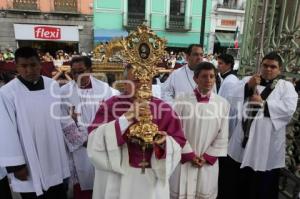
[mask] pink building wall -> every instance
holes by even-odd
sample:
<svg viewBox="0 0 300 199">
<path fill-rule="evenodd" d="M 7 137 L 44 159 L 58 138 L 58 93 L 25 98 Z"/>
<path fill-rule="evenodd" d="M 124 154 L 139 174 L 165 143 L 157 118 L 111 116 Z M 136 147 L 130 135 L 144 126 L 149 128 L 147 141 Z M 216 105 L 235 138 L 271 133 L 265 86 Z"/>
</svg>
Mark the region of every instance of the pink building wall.
<svg viewBox="0 0 300 199">
<path fill-rule="evenodd" d="M 88 14 L 92 15 L 93 13 L 93 0 L 77 0 L 79 1 L 78 4 L 80 8 L 80 12 L 83 14 Z"/>
<path fill-rule="evenodd" d="M 78 7 L 78 11 L 82 14 L 88 14 L 92 15 L 93 13 L 93 0 L 77 0 Z M 38 6 L 42 13 L 43 12 L 50 12 L 54 11 L 54 0 L 38 0 L 39 5 Z M 13 0 L 0 0 L 0 9 L 3 9 L 12 8 L 12 4 Z"/>
<path fill-rule="evenodd" d="M 0 9 L 6 9 L 8 6 L 8 1 L 6 0 L 0 0 Z"/>
</svg>

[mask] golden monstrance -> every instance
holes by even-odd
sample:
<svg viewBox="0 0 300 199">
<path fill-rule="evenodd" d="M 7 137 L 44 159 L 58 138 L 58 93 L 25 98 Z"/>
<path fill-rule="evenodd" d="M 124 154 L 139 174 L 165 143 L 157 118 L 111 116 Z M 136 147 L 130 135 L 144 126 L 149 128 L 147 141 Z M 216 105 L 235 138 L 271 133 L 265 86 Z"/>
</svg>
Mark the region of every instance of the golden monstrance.
<svg viewBox="0 0 300 199">
<path fill-rule="evenodd" d="M 123 50 L 122 52 L 124 60 L 131 64 L 133 69 L 133 73 L 135 78 L 141 84 L 137 89 L 136 87 L 135 98 L 139 100 L 150 102 L 152 94 L 151 87 L 152 79 L 157 73 L 156 67 L 159 62 L 161 62 L 161 58 L 165 55 L 165 47 L 166 41 L 158 37 L 149 27 L 145 25 L 137 26 L 137 30 L 131 33 L 125 38 L 121 40 L 123 46 Z M 144 154 L 146 147 L 152 147 L 155 136 L 159 136 L 158 132 L 159 130 L 157 125 L 152 122 L 152 115 L 146 114 L 148 115 L 142 115 L 139 121 L 130 127 L 128 136 L 129 140 L 139 143 L 143 150 Z M 149 164 L 145 160 L 140 164 L 142 168 L 142 172 L 144 172 L 145 167 Z"/>
</svg>

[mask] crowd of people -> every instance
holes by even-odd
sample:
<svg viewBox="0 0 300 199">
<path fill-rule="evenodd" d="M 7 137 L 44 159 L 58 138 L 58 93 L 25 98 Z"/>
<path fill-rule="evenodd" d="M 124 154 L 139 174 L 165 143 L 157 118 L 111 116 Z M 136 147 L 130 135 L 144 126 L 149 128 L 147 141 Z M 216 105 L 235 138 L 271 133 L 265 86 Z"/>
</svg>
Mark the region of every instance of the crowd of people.
<svg viewBox="0 0 300 199">
<path fill-rule="evenodd" d="M 76 51 L 68 53 L 66 51 L 62 50 L 58 50 L 53 54 L 52 54 L 49 52 L 43 52 L 39 50 L 38 49 L 38 54 L 41 62 L 52 62 L 58 60 L 66 62 L 70 62 L 73 57 L 84 56 L 92 57 L 93 53 L 93 52 L 88 53 L 84 52 L 79 53 Z M 7 48 L 3 51 L 0 51 L 0 62 L 13 62 L 15 59 L 14 53 L 12 48 Z"/>
<path fill-rule="evenodd" d="M 14 60 L 14 56 L 13 51 L 11 48 L 6 48 L 5 51 L 1 52 L 3 51 L 0 51 L 0 62 L 3 61 L 12 61 Z"/>
<path fill-rule="evenodd" d="M 205 59 L 202 45 L 191 44 L 184 53 L 175 54 L 170 52 L 166 60 L 176 59 L 182 61 L 183 66 L 175 70 L 161 83 L 161 77 L 154 77 L 152 84 L 153 95 L 148 103 L 137 98 L 137 91 L 142 85 L 135 76 L 132 65 L 128 62 L 124 67 L 124 85 L 121 93 L 109 84 L 92 76 L 92 60 L 87 56 L 73 56 L 70 61 L 70 71 L 59 70 L 57 75 L 52 78 L 41 76 L 41 57 L 35 49 L 28 47 L 18 48 L 14 54 L 17 75 L 0 87 L 0 137 L 0 198 L 11 198 L 11 190 L 20 194 L 22 199 L 51 198 L 67 199 L 67 188 L 73 186 L 73 199 L 136 199 L 140 198 L 149 199 L 241 199 L 277 199 L 279 191 L 279 170 L 285 166 L 285 129 L 297 107 L 298 95 L 292 83 L 280 78 L 283 63 L 281 57 L 275 52 L 271 52 L 263 57 L 259 73 L 239 80 L 234 70 L 234 59 L 231 55 L 223 54 Z M 144 117 L 150 115 L 158 130 L 150 145 L 142 145 L 130 136 L 131 128 Z M 68 79 L 62 84 L 59 79 L 62 75 Z M 57 53 L 65 57 L 64 52 Z M 211 63 L 214 58 L 216 63 Z"/>
</svg>

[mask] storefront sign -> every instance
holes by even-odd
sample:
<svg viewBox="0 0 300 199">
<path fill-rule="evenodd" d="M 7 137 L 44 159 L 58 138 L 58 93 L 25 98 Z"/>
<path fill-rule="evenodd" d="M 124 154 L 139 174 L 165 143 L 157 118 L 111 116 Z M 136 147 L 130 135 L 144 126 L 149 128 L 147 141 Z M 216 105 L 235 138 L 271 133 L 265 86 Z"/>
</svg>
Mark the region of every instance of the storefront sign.
<svg viewBox="0 0 300 199">
<path fill-rule="evenodd" d="M 16 40 L 37 40 L 58 41 L 79 41 L 79 36 L 78 27 L 76 26 L 58 26 L 38 25 L 17 24 L 14 24 L 14 26 L 15 36 Z"/>
<path fill-rule="evenodd" d="M 34 26 L 35 38 L 38 39 L 45 39 L 56 40 L 60 40 L 61 38 L 61 28 L 57 28 L 44 26 L 36 26 L 35 28 Z"/>
<path fill-rule="evenodd" d="M 235 28 L 236 24 L 236 20 L 222 19 L 221 21 L 221 25 L 224 26 L 234 26 Z"/>
</svg>

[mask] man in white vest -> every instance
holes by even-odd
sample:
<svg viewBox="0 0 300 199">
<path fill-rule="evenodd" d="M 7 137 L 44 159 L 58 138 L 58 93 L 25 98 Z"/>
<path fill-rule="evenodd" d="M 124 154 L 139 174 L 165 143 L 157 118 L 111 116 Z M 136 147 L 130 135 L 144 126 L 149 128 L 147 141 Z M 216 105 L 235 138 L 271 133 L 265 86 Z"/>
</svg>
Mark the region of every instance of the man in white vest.
<svg viewBox="0 0 300 199">
<path fill-rule="evenodd" d="M 187 48 L 186 53 L 186 59 L 188 63 L 180 68 L 172 72 L 166 81 L 162 86 L 162 99 L 169 103 L 171 103 L 174 101 L 175 97 L 182 94 L 193 93 L 194 89 L 196 88 L 196 84 L 193 80 L 193 75 L 194 77 L 193 71 L 194 67 L 201 63 L 203 59 L 203 48 L 201 45 L 197 44 L 192 44 Z"/>
<path fill-rule="evenodd" d="M 105 82 L 99 80 L 92 76 L 92 63 L 90 58 L 82 56 L 83 57 L 73 57 L 70 63 L 71 67 L 71 73 L 74 79 L 70 82 L 62 87 L 62 98 L 64 115 L 67 116 L 71 113 L 72 117 L 77 126 L 65 124 L 69 127 L 64 129 L 65 136 L 68 148 L 71 165 L 71 183 L 75 186 L 73 187 L 74 195 L 74 199 L 92 199 L 92 193 L 94 177 L 94 168 L 88 158 L 86 149 L 87 137 L 88 137 L 87 128 L 93 121 L 97 111 L 102 102 L 108 99 L 112 96 L 112 88 Z M 105 178 L 106 174 L 103 170 L 103 178 Z M 63 122 L 71 122 L 67 120 Z"/>
<path fill-rule="evenodd" d="M 0 125 L 2 129 L 0 132 L 0 166 L 7 169 L 11 183 L 12 191 L 21 193 L 22 199 L 32 199 L 42 197 L 48 199 L 58 198 L 67 199 L 66 190 L 62 181 L 70 176 L 68 160 L 66 151 L 61 123 L 58 118 L 61 116 L 61 107 L 60 90 L 59 86 L 54 80 L 40 75 L 41 67 L 39 57 L 35 49 L 28 47 L 23 47 L 18 49 L 15 53 L 16 68 L 19 76 L 0 88 L 0 94 L 1 100 L 0 104 L 1 116 Z"/>
<path fill-rule="evenodd" d="M 171 199 L 215 199 L 218 192 L 218 173 L 219 169 L 218 158 L 223 157 L 227 155 L 228 137 L 228 117 L 230 106 L 226 100 L 213 92 L 212 91 L 216 78 L 216 70 L 213 64 L 206 62 L 202 62 L 194 68 L 194 80 L 197 85 L 193 94 L 187 94 L 179 98 L 174 105 L 175 110 L 181 119 L 186 138 L 189 145 L 183 148 L 184 153 L 181 160 L 182 164 L 177 167 L 170 180 Z M 185 153 L 194 158 L 188 160 L 187 161 Z"/>
<path fill-rule="evenodd" d="M 240 168 L 236 172 L 227 182 L 237 190 L 237 196 L 232 198 L 258 199 L 263 198 L 270 198 L 274 199 L 278 198 L 278 186 L 280 168 L 285 167 L 286 137 L 286 127 L 295 112 L 297 104 L 298 96 L 293 85 L 289 82 L 280 78 L 280 75 L 283 63 L 281 58 L 276 52 L 271 52 L 262 59 L 260 74 L 253 75 L 252 77 L 245 77 L 240 84 L 236 88 L 233 95 L 238 98 L 242 105 L 238 109 L 240 116 L 236 127 L 229 142 L 228 153 L 235 165 L 234 168 Z"/>
</svg>

